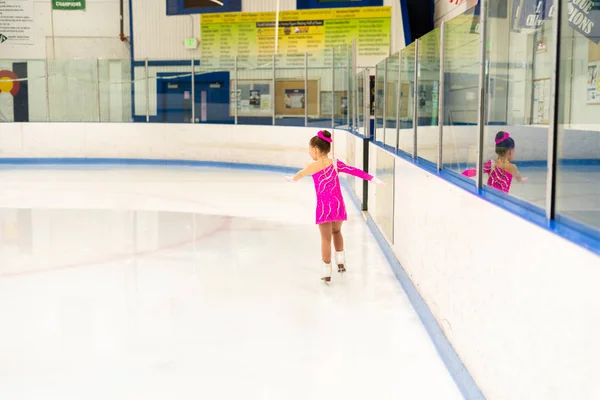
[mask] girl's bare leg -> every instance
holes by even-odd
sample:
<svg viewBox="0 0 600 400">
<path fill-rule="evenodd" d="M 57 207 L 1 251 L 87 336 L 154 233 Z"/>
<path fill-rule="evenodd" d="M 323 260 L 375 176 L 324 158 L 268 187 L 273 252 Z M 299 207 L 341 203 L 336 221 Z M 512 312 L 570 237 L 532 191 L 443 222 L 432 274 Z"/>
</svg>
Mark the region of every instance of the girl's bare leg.
<svg viewBox="0 0 600 400">
<path fill-rule="evenodd" d="M 321 248 L 324 271 L 322 280 L 328 283 L 331 279 L 331 253 L 332 231 L 332 223 L 325 223 L 319 225 L 319 229 L 321 234 Z"/>
<path fill-rule="evenodd" d="M 343 237 L 341 233 L 341 229 L 343 222 L 342 221 L 332 223 L 332 234 L 334 245 L 336 252 L 335 256 L 336 262 L 338 266 L 338 272 L 346 272 L 345 266 L 344 241 Z"/>
<path fill-rule="evenodd" d="M 332 231 L 333 241 L 336 252 L 343 252 L 344 250 L 344 241 L 343 237 L 341 233 L 342 221 L 338 221 L 340 222 L 333 222 L 332 225 Z"/>
</svg>

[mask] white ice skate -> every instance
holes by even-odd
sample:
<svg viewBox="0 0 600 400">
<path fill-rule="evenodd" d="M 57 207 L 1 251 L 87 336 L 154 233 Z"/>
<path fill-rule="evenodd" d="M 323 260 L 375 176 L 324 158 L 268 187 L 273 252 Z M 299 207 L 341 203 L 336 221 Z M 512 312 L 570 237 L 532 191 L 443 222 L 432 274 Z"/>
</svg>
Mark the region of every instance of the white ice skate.
<svg viewBox="0 0 600 400">
<path fill-rule="evenodd" d="M 321 278 L 323 282 L 328 283 L 331 281 L 332 267 L 331 263 L 326 264 L 328 263 L 323 262 L 323 277 Z"/>
<path fill-rule="evenodd" d="M 346 272 L 345 263 L 345 255 L 344 251 L 340 251 L 335 253 L 335 257 L 336 263 L 338 267 L 338 273 L 342 273 Z"/>
</svg>

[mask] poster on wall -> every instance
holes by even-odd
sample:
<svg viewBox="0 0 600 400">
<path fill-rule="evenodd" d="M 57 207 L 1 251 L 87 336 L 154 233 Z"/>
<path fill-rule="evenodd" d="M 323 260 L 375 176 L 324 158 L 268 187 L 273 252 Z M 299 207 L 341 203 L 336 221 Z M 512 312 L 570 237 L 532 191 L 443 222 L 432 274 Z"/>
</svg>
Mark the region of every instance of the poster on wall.
<svg viewBox="0 0 600 400">
<path fill-rule="evenodd" d="M 0 47 L 2 44 L 19 45 L 34 45 L 33 30 L 34 0 L 0 0 Z"/>
<path fill-rule="evenodd" d="M 238 112 L 238 116 L 256 116 L 264 117 L 272 114 L 270 99 L 270 94 L 272 90 L 272 82 L 269 80 L 239 80 L 237 86 L 237 94 L 232 91 L 230 106 L 230 116 L 235 116 L 235 96 L 237 96 Z M 231 87 L 235 87 L 235 82 L 233 79 L 230 83 Z"/>
<path fill-rule="evenodd" d="M 261 104 L 260 90 L 250 90 L 249 93 L 249 105 L 252 109 L 259 110 L 260 110 Z"/>
<path fill-rule="evenodd" d="M 277 66 L 304 68 L 304 53 L 309 53 L 309 64 L 332 65 L 330 48 L 337 48 L 341 53 L 352 44 L 353 39 L 357 40 L 358 63 L 368 63 L 374 58 L 378 59 L 388 56 L 390 49 L 391 7 L 364 7 L 358 8 L 283 11 L 279 13 L 278 40 L 278 53 Z M 233 59 L 237 56 L 239 65 L 252 64 L 261 65 L 270 63 L 275 50 L 275 11 L 262 13 L 244 13 L 204 14 L 200 16 L 202 41 L 200 48 L 203 65 L 208 68 L 230 67 Z"/>
<path fill-rule="evenodd" d="M 267 113 L 272 114 L 272 112 L 271 107 L 272 109 L 271 100 L 271 95 L 269 94 L 264 94 L 266 95 L 261 95 L 261 105 L 260 109 L 263 113 Z"/>
<path fill-rule="evenodd" d="M 600 72 L 600 62 L 592 62 L 588 64 L 587 94 L 587 104 L 600 104 L 600 78 L 598 75 Z"/>
<path fill-rule="evenodd" d="M 285 95 L 284 100 L 285 104 L 285 108 L 304 109 L 305 107 L 305 91 L 302 89 L 285 89 Z"/>
<path fill-rule="evenodd" d="M 549 122 L 551 87 L 551 79 L 540 79 L 534 81 L 534 93 L 533 102 L 532 119 L 534 124 L 548 124 Z"/>
</svg>

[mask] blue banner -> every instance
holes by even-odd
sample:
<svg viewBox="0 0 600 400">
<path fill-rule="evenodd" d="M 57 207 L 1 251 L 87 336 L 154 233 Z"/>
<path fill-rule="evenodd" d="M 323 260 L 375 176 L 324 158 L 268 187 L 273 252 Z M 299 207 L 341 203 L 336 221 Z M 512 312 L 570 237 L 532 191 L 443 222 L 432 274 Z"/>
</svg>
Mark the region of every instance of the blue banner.
<svg viewBox="0 0 600 400">
<path fill-rule="evenodd" d="M 569 25 L 581 34 L 597 44 L 600 43 L 600 0 L 569 0 L 567 9 Z M 512 15 L 512 29 L 518 31 L 521 29 L 537 29 L 547 20 L 553 18 L 554 6 L 554 0 L 515 0 L 513 4 Z"/>
</svg>

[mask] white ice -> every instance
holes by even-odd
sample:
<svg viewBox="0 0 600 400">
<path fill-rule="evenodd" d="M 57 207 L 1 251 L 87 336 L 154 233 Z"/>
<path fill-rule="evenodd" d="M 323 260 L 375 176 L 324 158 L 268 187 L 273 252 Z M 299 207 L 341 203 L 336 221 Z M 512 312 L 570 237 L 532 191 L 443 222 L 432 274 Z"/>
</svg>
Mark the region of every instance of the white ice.
<svg viewBox="0 0 600 400">
<path fill-rule="evenodd" d="M 341 278 L 336 272 L 329 287 L 320 282 L 320 239 L 314 221 L 314 191 L 309 177 L 298 184 L 286 183 L 281 175 L 269 172 L 197 168 L 3 168 L 0 174 L 0 399 L 9 400 L 299 399 L 365 399 L 450 400 L 462 397 L 357 209 L 346 194 L 349 221 L 344 225 L 348 272 Z"/>
</svg>

